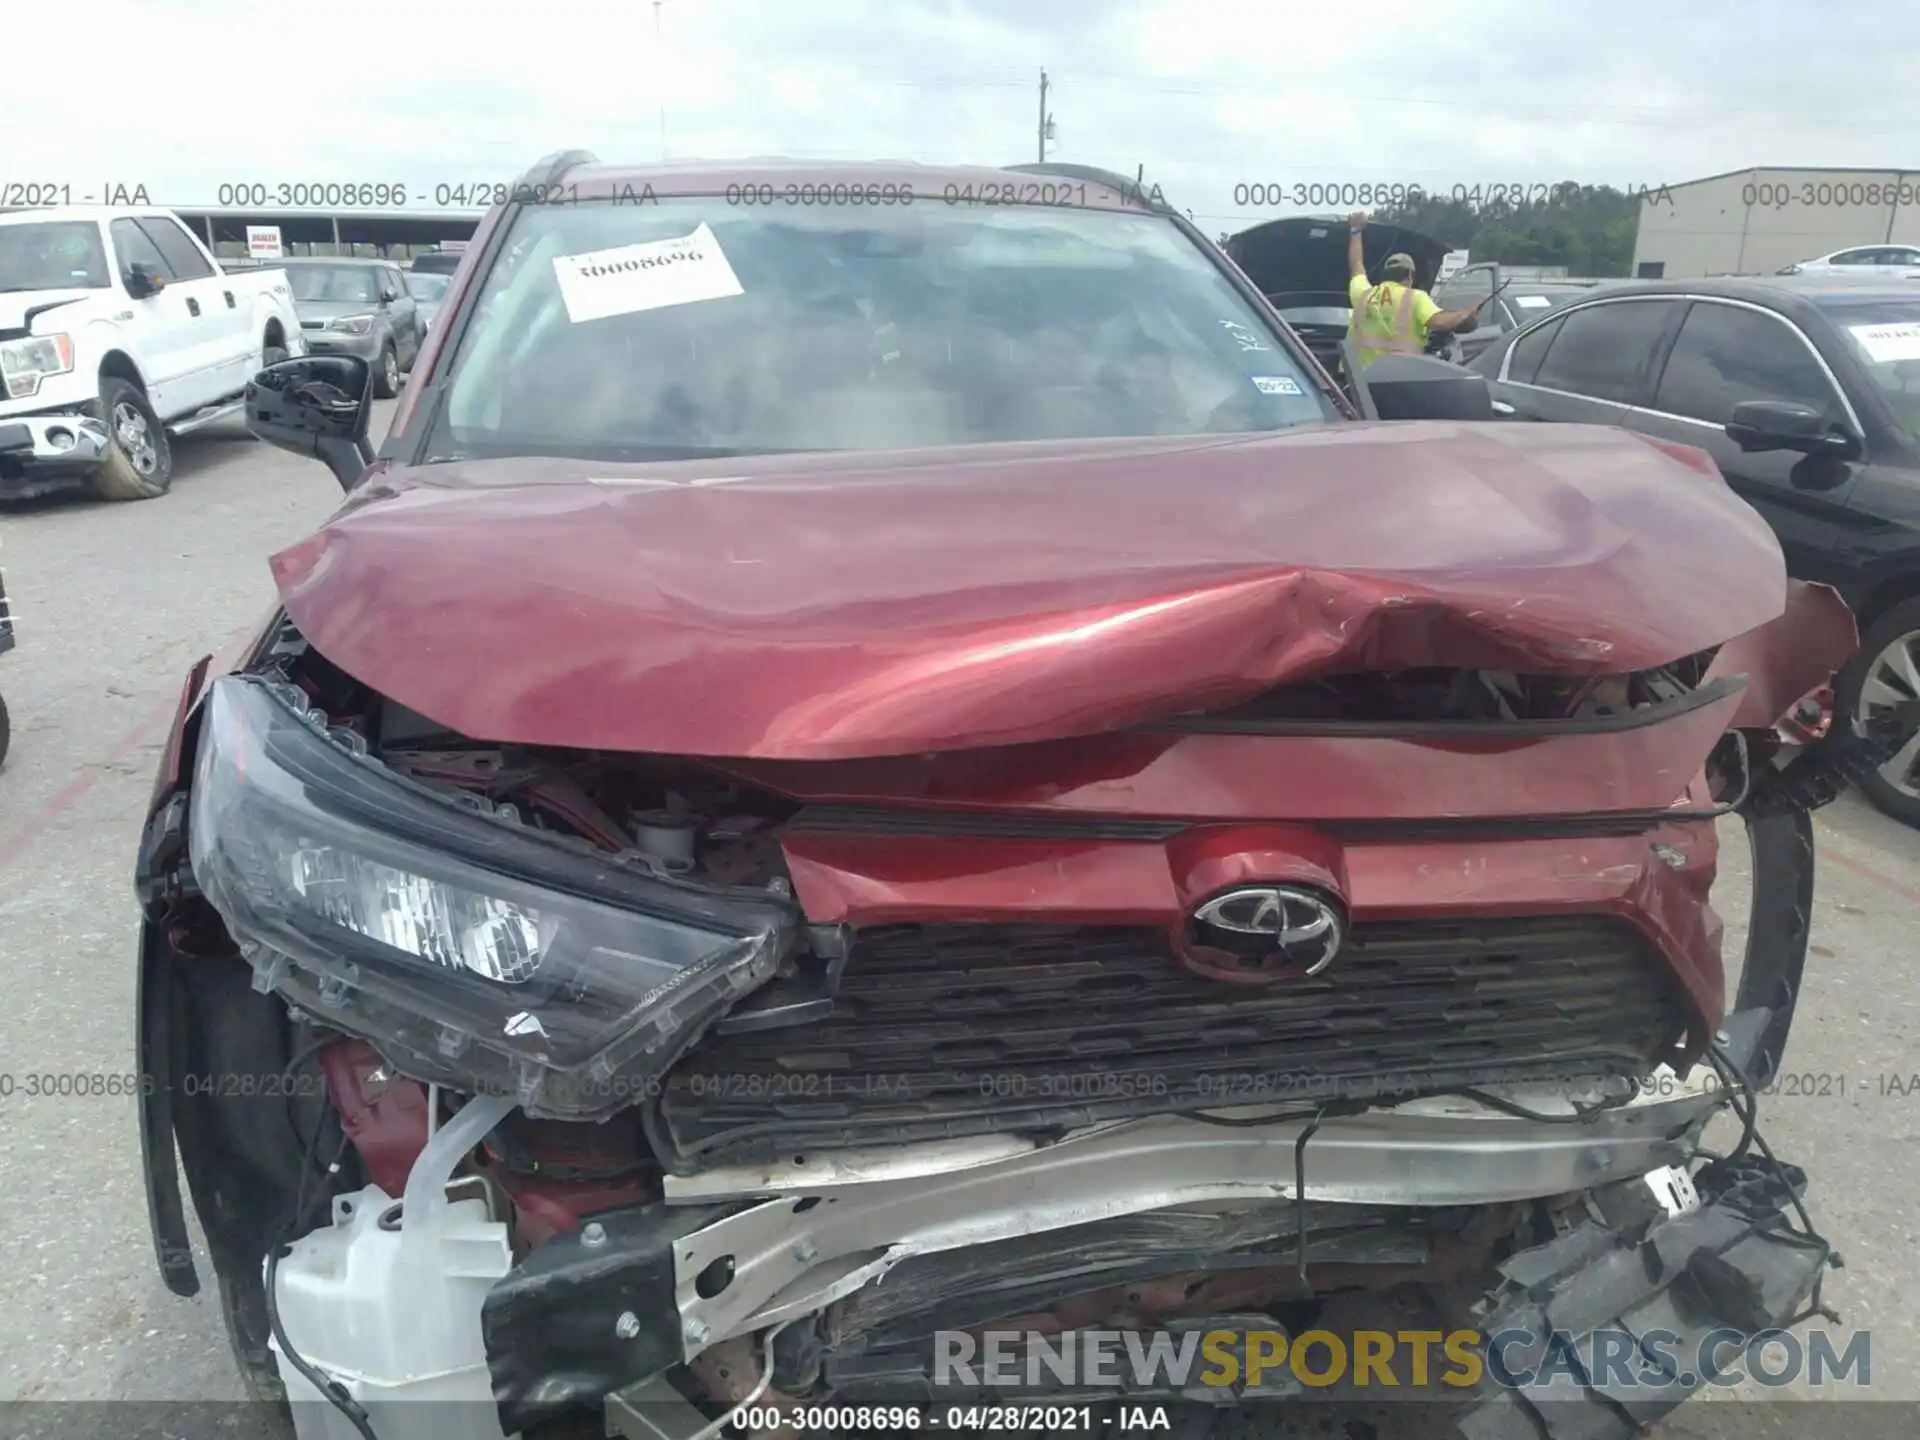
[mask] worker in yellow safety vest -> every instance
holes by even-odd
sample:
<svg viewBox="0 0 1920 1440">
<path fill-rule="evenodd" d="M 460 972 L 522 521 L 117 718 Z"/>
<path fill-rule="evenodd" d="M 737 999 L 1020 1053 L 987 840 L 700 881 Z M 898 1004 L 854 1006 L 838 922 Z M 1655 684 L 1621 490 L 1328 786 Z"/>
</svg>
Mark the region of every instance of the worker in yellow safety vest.
<svg viewBox="0 0 1920 1440">
<path fill-rule="evenodd" d="M 1385 354 L 1423 354 L 1430 334 L 1466 333 L 1476 327 L 1477 306 L 1443 311 L 1427 292 L 1414 287 L 1415 261 L 1406 253 L 1391 254 L 1382 265 L 1382 283 L 1375 285 L 1367 281 L 1362 234 L 1368 218 L 1363 211 L 1351 214 L 1348 253 L 1350 277 L 1349 296 L 1352 309 L 1348 336 L 1354 343 L 1362 370 Z"/>
</svg>

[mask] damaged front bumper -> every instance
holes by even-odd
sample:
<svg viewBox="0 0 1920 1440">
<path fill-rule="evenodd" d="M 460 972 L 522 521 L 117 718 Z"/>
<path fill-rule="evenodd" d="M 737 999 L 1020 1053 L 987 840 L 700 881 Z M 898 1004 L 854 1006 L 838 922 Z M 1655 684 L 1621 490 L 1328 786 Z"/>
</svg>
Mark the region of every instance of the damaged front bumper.
<svg viewBox="0 0 1920 1440">
<path fill-rule="evenodd" d="M 1825 1251 L 1760 1233 L 1753 1185 L 1689 1212 L 1684 1178 L 1653 1205 L 1651 1183 L 1693 1159 L 1700 1130 L 1727 1099 L 1716 1070 L 1702 1064 L 1683 1077 L 1664 1070 L 1626 1101 L 1592 1111 L 1562 1089 L 1511 1087 L 1474 1097 L 1438 1097 L 1347 1115 L 1164 1117 L 1091 1129 L 1043 1147 L 1001 1137 L 724 1169 L 668 1180 L 664 1202 L 598 1214 L 594 1229 L 555 1237 L 493 1287 L 483 1326 L 503 1422 L 510 1431 L 568 1409 L 600 1404 L 650 1413 L 665 1374 L 708 1353 L 740 1356 L 754 1334 L 823 1314 L 852 1297 L 885 1313 L 870 1333 L 825 1356 L 792 1346 L 781 1364 L 839 1392 L 913 1403 L 957 1398 L 932 1382 L 930 1335 L 898 1344 L 917 1313 L 957 1330 L 1020 1312 L 1020 1276 L 982 1282 L 998 1254 L 1054 1271 L 1079 1256 L 1088 1288 L 1176 1272 L 1188 1251 L 1219 1269 L 1221 1220 L 1231 1218 L 1241 1241 L 1226 1269 L 1243 1276 L 1298 1270 L 1301 1297 L 1313 1295 L 1333 1268 L 1432 1273 L 1448 1240 L 1424 1218 L 1558 1196 L 1636 1194 L 1641 1202 L 1619 1223 L 1588 1222 L 1547 1246 L 1513 1255 L 1504 1269 L 1518 1299 L 1487 1295 L 1483 1333 L 1516 1332 L 1545 1315 L 1555 1329 L 1635 1324 L 1656 1313 L 1683 1335 L 1687 1326 L 1764 1328 L 1790 1316 L 1812 1285 Z M 1683 1280 L 1702 1246 L 1747 1278 L 1767 1310 L 1695 1304 Z M 1119 1393 L 1056 1390 L 1046 1398 L 1119 1399 Z M 1513 1402 L 1503 1391 L 1486 1397 L 1492 1413 Z M 1788 1197 L 1769 1199 L 1775 1218 Z"/>
<path fill-rule="evenodd" d="M 1468 1390 L 1380 1395 L 1351 1382 L 1308 1386 L 1289 1370 L 1218 1388 L 1194 1383 L 1189 1369 L 1177 1385 L 1121 1375 L 1104 1384 L 986 1385 L 976 1371 L 963 1384 L 935 1384 L 925 1365 L 856 1361 L 834 1379 L 867 1383 L 861 1399 L 930 1408 L 953 1424 L 979 1404 L 1109 1405 L 1122 1400 L 1200 1401 L 1214 1407 L 1276 1401 L 1361 1402 L 1386 1399 L 1426 1406 L 1444 1425 L 1423 1432 L 1469 1440 L 1628 1440 L 1710 1384 L 1725 1383 L 1711 1368 L 1769 1332 L 1795 1324 L 1816 1309 L 1821 1272 L 1837 1260 L 1824 1240 L 1787 1224 L 1802 1182 L 1797 1173 L 1751 1163 L 1708 1167 L 1697 1195 L 1677 1197 L 1653 1176 L 1603 1186 L 1584 1197 L 1594 1218 L 1510 1257 L 1472 1314 L 1472 1349 L 1448 1347 L 1448 1358 L 1474 1377 Z M 659 1375 L 606 1396 L 606 1432 L 639 1440 L 686 1440 L 710 1423 Z M 743 1376 L 731 1392 L 740 1401 L 766 1396 L 775 1352 L 769 1343 L 760 1381 Z M 1211 1317 L 1172 1331 L 1273 1323 L 1257 1315 Z M 1017 1348 L 1003 1362 L 1030 1380 L 1046 1373 Z M 1071 1355 L 1077 1335 L 1054 1334 L 1041 1349 Z M 1074 1411 L 1061 1411 L 1062 1424 L 1074 1426 Z M 503 1396 L 503 1416 L 516 1413 Z"/>
<path fill-rule="evenodd" d="M 103 422 L 86 414 L 44 413 L 0 417 L 0 498 L 22 499 L 57 490 L 85 476 L 105 459 L 111 440 Z"/>
<path fill-rule="evenodd" d="M 791 1177 L 746 1169 L 714 1171 L 689 1182 L 667 1181 L 668 1203 L 776 1196 L 675 1242 L 676 1297 L 690 1357 L 708 1344 L 821 1308 L 883 1277 L 907 1258 L 1169 1207 L 1239 1199 L 1426 1207 L 1490 1204 L 1578 1191 L 1687 1159 L 1686 1136 L 1720 1103 L 1702 1066 L 1668 1100 L 1646 1095 L 1582 1122 L 1561 1096 L 1508 1089 L 1501 1098 L 1544 1117 L 1527 1120 L 1469 1100 L 1433 1099 L 1316 1123 L 1312 1114 L 1261 1126 L 1223 1126 L 1177 1116 L 1126 1124 L 980 1164 L 955 1145 L 940 1172 L 885 1180 L 918 1162 L 911 1149 L 882 1156 L 844 1156 Z M 701 1294 L 700 1274 L 721 1256 L 732 1256 L 732 1282 L 712 1297 Z M 795 1214 L 795 1200 L 804 1195 L 829 1201 Z"/>
<path fill-rule="evenodd" d="M 1480 1322 L 1491 1390 L 1458 1424 L 1466 1440 L 1631 1440 L 1653 1422 L 1721 1378 L 1711 1372 L 1718 1356 L 1738 1352 L 1754 1338 L 1824 1312 L 1818 1299 L 1820 1277 L 1839 1257 L 1819 1235 L 1790 1225 L 1805 1179 L 1791 1168 L 1751 1161 L 1711 1163 L 1699 1176 L 1701 1207 L 1651 1224 L 1590 1222 L 1502 1264 L 1503 1285 L 1485 1302 Z"/>
</svg>

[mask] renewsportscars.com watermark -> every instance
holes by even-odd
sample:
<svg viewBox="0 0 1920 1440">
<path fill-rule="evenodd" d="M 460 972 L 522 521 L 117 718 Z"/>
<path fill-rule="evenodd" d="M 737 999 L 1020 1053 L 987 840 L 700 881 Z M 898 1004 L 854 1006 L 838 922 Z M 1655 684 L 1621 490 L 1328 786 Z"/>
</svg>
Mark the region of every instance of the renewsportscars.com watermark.
<svg viewBox="0 0 1920 1440">
<path fill-rule="evenodd" d="M 1695 1339 L 1653 1329 L 1636 1338 L 1616 1329 L 1581 1337 L 1556 1331 L 1544 1341 L 1528 1330 L 1357 1330 L 1344 1334 L 1315 1329 L 1293 1335 L 1281 1330 L 1142 1331 L 1089 1329 L 1052 1335 L 1023 1331 L 935 1332 L 933 1386 L 1004 1389 L 1107 1386 L 1122 1392 L 1215 1388 L 1246 1392 L 1346 1385 L 1380 1391 L 1440 1385 L 1468 1390 L 1486 1381 L 1505 1388 L 1532 1390 L 1561 1383 L 1615 1387 L 1735 1387 L 1747 1379 L 1770 1388 L 1805 1382 L 1815 1388 L 1865 1389 L 1871 1385 L 1871 1333 L 1767 1330 L 1754 1335 L 1722 1328 Z"/>
</svg>

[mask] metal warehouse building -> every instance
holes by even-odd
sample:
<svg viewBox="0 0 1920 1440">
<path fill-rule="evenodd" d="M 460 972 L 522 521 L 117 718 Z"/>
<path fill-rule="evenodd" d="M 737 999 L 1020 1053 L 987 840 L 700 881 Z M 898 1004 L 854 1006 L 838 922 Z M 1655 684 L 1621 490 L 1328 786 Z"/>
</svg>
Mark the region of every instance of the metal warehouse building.
<svg viewBox="0 0 1920 1440">
<path fill-rule="evenodd" d="M 1639 278 L 1694 278 L 1714 275 L 1771 274 L 1791 263 L 1853 246 L 1920 242 L 1920 171 L 1761 167 L 1648 189 L 1642 200 L 1633 272 Z"/>
</svg>

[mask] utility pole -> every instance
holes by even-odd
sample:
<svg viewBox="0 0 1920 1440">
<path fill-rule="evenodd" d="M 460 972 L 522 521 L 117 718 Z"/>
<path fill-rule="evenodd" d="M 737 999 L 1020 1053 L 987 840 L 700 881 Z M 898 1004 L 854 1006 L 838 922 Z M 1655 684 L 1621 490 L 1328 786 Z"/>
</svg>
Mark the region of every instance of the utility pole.
<svg viewBox="0 0 1920 1440">
<path fill-rule="evenodd" d="M 1040 72 L 1038 139 L 1038 160 L 1043 164 L 1046 159 L 1046 145 L 1048 136 L 1049 118 L 1047 107 L 1047 95 L 1050 83 L 1043 67 Z"/>
<path fill-rule="evenodd" d="M 664 82 L 666 71 L 666 62 L 661 21 L 663 0 L 653 0 L 656 34 L 656 49 L 659 59 L 660 104 L 659 108 L 660 158 L 663 163 L 667 160 L 666 117 L 664 98 Z"/>
</svg>

